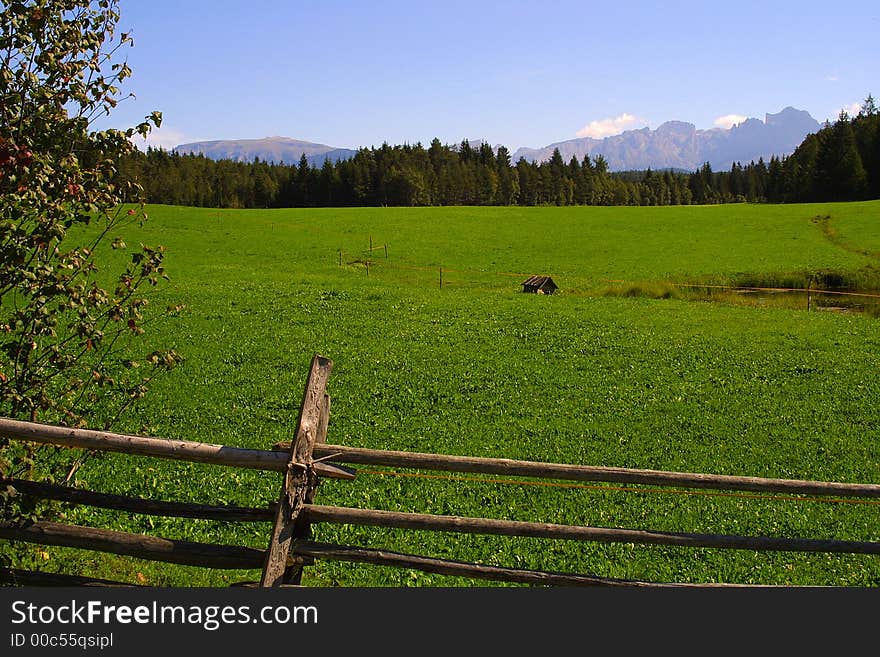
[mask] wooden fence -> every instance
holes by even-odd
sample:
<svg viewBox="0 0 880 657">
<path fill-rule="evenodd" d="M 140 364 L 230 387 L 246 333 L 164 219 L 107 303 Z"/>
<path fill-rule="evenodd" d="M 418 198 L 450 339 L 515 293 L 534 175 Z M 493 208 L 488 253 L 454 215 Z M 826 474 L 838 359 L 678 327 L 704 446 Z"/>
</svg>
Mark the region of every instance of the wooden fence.
<svg viewBox="0 0 880 657">
<path fill-rule="evenodd" d="M 732 584 L 693 584 L 623 580 L 588 574 L 553 572 L 484 565 L 363 547 L 322 543 L 311 540 L 311 524 L 325 523 L 518 537 L 768 551 L 880 554 L 880 542 L 706 534 L 568 525 L 325 506 L 314 503 L 319 478 L 353 479 L 357 472 L 343 465 L 373 465 L 465 473 L 526 476 L 535 478 L 811 495 L 880 498 L 880 485 L 777 479 L 631 469 L 366 449 L 326 444 L 331 399 L 324 393 L 333 362 L 315 355 L 308 376 L 293 442 L 276 444 L 272 450 L 259 450 L 60 427 L 0 418 L 0 437 L 70 447 L 282 472 L 283 476 L 277 501 L 262 508 L 198 504 L 138 498 L 15 479 L 1 480 L 23 495 L 144 514 L 241 522 L 272 522 L 267 548 L 201 543 L 53 522 L 0 523 L 0 539 L 95 550 L 163 562 L 223 569 L 262 569 L 261 580 L 246 585 L 269 587 L 300 585 L 303 568 L 318 559 L 374 564 L 477 579 L 537 585 L 640 587 L 739 586 Z M 119 585 L 123 583 L 76 576 L 8 570 L 1 573 L 6 583 L 28 585 Z"/>
</svg>

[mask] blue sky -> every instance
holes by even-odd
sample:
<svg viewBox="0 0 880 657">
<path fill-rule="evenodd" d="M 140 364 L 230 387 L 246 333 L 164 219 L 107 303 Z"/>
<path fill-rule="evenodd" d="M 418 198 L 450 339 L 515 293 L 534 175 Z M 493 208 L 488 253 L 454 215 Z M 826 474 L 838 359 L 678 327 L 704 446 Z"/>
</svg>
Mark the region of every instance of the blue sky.
<svg viewBox="0 0 880 657">
<path fill-rule="evenodd" d="M 777 112 L 788 105 L 809 111 L 817 120 L 834 119 L 842 108 L 880 94 L 880 2 L 825 3 L 776 1 L 678 2 L 430 1 L 121 0 L 121 29 L 131 29 L 136 44 L 124 53 L 134 73 L 124 90 L 136 93 L 95 127 L 129 127 L 154 109 L 163 112 L 163 127 L 153 137 L 153 143 L 167 147 L 191 140 L 258 138 L 277 134 L 342 147 L 428 142 L 435 136 L 445 143 L 478 138 L 510 148 L 535 147 L 580 136 L 600 136 L 681 119 L 703 129 Z"/>
</svg>

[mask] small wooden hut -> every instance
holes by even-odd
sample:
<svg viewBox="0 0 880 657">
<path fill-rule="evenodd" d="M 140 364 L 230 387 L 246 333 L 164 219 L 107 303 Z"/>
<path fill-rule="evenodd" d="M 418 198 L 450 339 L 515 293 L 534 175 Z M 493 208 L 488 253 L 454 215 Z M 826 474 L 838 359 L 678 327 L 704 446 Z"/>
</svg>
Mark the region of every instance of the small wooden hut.
<svg viewBox="0 0 880 657">
<path fill-rule="evenodd" d="M 524 293 L 548 294 L 552 294 L 559 288 L 557 286 L 550 276 L 533 275 L 522 283 Z"/>
</svg>

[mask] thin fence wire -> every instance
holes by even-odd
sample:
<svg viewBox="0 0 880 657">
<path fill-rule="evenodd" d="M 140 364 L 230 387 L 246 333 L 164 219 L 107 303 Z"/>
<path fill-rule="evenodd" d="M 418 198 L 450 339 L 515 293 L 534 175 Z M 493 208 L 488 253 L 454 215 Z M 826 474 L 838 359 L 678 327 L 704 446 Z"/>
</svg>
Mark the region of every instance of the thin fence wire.
<svg viewBox="0 0 880 657">
<path fill-rule="evenodd" d="M 804 294 L 826 294 L 851 297 L 860 297 L 870 299 L 880 299 L 880 294 L 874 294 L 866 292 L 851 292 L 840 290 L 828 290 L 817 288 L 779 287 L 759 287 L 743 285 L 714 285 L 702 283 L 674 283 L 666 281 L 647 281 L 653 284 L 684 288 L 752 292 L 796 292 Z M 525 279 L 532 275 L 522 272 L 498 271 L 492 271 L 477 269 L 460 269 L 438 265 L 430 267 L 383 262 L 376 264 L 385 269 L 405 269 L 414 271 L 435 272 L 442 270 L 444 274 L 469 274 L 481 276 L 505 276 Z M 635 285 L 641 282 L 618 279 L 602 278 L 602 283 L 613 283 L 619 285 Z"/>
<path fill-rule="evenodd" d="M 876 299 L 880 299 L 880 294 L 811 288 L 769 287 L 745 286 L 692 283 L 677 283 L 665 281 L 641 281 L 647 283 L 663 285 L 674 287 L 700 289 L 713 289 L 729 291 L 746 291 L 779 293 L 784 292 L 789 292 L 819 295 L 823 294 Z M 513 277 L 525 279 L 532 275 L 531 273 L 450 268 L 441 265 L 429 266 L 422 266 L 397 263 L 390 263 L 386 261 L 381 263 L 382 268 L 432 272 L 440 270 L 445 274 L 452 273 L 485 276 L 500 276 Z M 605 283 L 632 285 L 639 284 L 639 281 L 603 278 L 598 280 Z M 366 249 L 365 253 L 388 247 L 383 245 Z M 347 252 L 341 250 L 340 255 Z"/>
</svg>

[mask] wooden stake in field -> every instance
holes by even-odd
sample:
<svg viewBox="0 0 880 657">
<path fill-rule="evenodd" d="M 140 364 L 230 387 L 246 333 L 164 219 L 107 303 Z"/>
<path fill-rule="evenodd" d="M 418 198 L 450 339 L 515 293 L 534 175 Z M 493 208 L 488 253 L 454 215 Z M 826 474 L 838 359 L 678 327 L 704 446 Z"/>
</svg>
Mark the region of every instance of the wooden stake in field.
<svg viewBox="0 0 880 657">
<path fill-rule="evenodd" d="M 442 272 L 442 265 L 439 269 L 439 286 L 441 290 L 442 288 L 443 283 Z"/>
<path fill-rule="evenodd" d="M 388 256 L 387 243 L 383 245 L 384 247 L 385 257 L 387 260 Z"/>
</svg>

